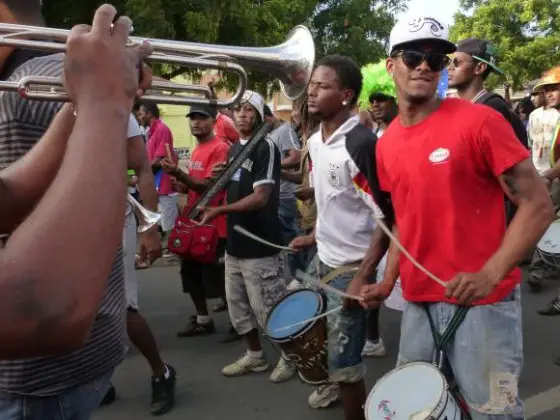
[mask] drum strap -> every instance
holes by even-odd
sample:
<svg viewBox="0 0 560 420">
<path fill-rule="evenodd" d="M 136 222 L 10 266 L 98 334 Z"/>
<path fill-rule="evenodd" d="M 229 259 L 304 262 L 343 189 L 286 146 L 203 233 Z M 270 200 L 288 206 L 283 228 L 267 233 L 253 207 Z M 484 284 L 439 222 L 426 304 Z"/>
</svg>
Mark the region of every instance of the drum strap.
<svg viewBox="0 0 560 420">
<path fill-rule="evenodd" d="M 435 347 L 436 352 L 446 351 L 445 350 L 449 342 L 453 337 L 455 333 L 461 324 L 464 320 L 469 309 L 469 307 L 460 306 L 455 312 L 448 326 L 442 335 L 440 334 L 436 328 L 432 318 L 429 311 L 429 304 L 425 304 L 424 308 L 426 311 L 427 315 L 430 325 L 434 341 Z"/>
<path fill-rule="evenodd" d="M 359 262 L 355 263 L 353 263 L 344 265 L 332 270 L 323 277 L 320 279 L 321 283 L 327 284 L 329 283 L 337 277 L 348 272 L 357 270 L 360 266 Z"/>
</svg>

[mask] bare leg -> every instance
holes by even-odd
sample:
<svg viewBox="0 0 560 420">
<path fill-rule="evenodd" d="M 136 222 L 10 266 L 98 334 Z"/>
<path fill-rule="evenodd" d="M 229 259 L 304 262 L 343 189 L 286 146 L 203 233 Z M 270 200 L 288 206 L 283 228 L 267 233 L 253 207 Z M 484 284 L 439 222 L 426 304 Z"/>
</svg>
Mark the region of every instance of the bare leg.
<svg viewBox="0 0 560 420">
<path fill-rule="evenodd" d="M 342 404 L 343 404 L 344 416 L 344 420 L 365 420 L 365 416 L 363 407 L 366 401 L 366 392 L 364 379 L 356 383 L 339 383 L 340 387 Z"/>
<path fill-rule="evenodd" d="M 258 329 L 254 329 L 247 333 L 245 336 L 247 342 L 248 350 L 256 352 L 260 352 L 262 349 L 260 342 L 258 333 Z"/>
<path fill-rule="evenodd" d="M 141 314 L 133 310 L 127 310 L 127 332 L 130 340 L 138 350 L 139 350 L 149 363 L 155 377 L 163 377 L 166 372 L 166 367 L 160 355 L 158 347 L 154 337 L 147 323 Z"/>
</svg>

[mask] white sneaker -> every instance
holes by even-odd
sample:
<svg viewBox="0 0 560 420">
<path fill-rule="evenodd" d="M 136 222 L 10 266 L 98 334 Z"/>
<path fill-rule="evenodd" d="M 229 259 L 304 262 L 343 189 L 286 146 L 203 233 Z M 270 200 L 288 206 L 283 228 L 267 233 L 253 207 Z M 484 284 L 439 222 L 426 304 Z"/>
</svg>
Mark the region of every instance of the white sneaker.
<svg viewBox="0 0 560 420">
<path fill-rule="evenodd" d="M 287 362 L 281 357 L 277 365 L 271 374 L 269 378 L 271 382 L 276 383 L 280 383 L 285 382 L 293 378 L 296 372 L 288 362 Z"/>
<path fill-rule="evenodd" d="M 387 352 L 383 342 L 382 338 L 379 338 L 378 342 L 374 342 L 370 340 L 367 340 L 362 351 L 362 355 L 368 357 L 381 357 L 386 356 Z"/>
<path fill-rule="evenodd" d="M 302 288 L 302 284 L 297 280 L 296 279 L 292 279 L 290 283 L 287 286 L 287 290 L 289 290 L 289 291 L 298 289 Z"/>
<path fill-rule="evenodd" d="M 250 373 L 259 373 L 268 370 L 269 366 L 264 358 L 253 358 L 245 354 L 235 362 L 223 368 L 222 372 L 224 376 L 231 377 L 241 376 Z"/>
<path fill-rule="evenodd" d="M 340 389 L 337 383 L 328 383 L 320 386 L 315 389 L 308 399 L 308 403 L 311 408 L 317 409 L 322 408 L 326 408 L 340 398 Z"/>
</svg>

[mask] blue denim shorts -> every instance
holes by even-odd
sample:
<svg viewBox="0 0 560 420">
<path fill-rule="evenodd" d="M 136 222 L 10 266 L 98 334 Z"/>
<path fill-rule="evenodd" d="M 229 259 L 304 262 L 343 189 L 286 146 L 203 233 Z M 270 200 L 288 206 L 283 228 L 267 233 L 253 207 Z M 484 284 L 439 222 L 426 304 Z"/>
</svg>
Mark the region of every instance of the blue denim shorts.
<svg viewBox="0 0 560 420">
<path fill-rule="evenodd" d="M 470 409 L 470 414 L 473 420 L 524 420 L 523 404 L 518 395 L 518 382 L 523 362 L 523 344 L 520 291 L 519 285 L 510 295 L 500 302 L 489 305 L 475 306 L 470 309 L 447 347 L 446 352 L 450 366 L 458 386 Z M 407 302 L 402 319 L 398 365 L 416 361 L 432 362 L 434 353 L 434 344 L 426 311 L 422 305 Z M 448 303 L 434 303 L 429 306 L 430 315 L 438 332 L 443 333 L 449 324 L 456 310 L 456 306 Z"/>
<path fill-rule="evenodd" d="M 361 355 L 366 339 L 366 311 L 357 305 L 350 308 L 345 308 L 327 316 L 328 354 L 328 363 L 329 377 L 332 382 L 354 383 L 363 379 L 367 371 Z M 321 262 L 317 255 L 308 267 L 308 274 L 315 278 L 322 278 L 334 269 Z M 330 286 L 345 292 L 354 276 L 354 271 L 340 274 L 329 282 Z M 343 299 L 335 294 L 326 292 L 326 311 L 332 310 L 342 305 Z"/>
<path fill-rule="evenodd" d="M 8 394 L 4 393 L 0 393 L 0 420 L 41 420 L 45 419 L 52 420 L 63 420 L 67 419 L 78 420 L 89 420 L 94 410 L 98 408 L 109 387 L 110 380 L 114 371 L 112 370 L 90 382 L 73 388 L 54 396 L 40 397 Z"/>
</svg>

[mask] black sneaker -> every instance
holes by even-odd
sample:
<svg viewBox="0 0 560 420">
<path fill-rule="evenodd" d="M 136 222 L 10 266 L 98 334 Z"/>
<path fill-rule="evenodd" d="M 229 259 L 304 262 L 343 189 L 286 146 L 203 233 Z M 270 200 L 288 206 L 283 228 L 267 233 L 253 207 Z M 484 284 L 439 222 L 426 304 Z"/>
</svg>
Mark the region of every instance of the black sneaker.
<svg viewBox="0 0 560 420">
<path fill-rule="evenodd" d="M 530 293 L 534 294 L 538 294 L 542 292 L 543 288 L 543 284 L 540 282 L 539 282 L 529 279 L 527 282 L 527 284 L 529 288 Z"/>
<path fill-rule="evenodd" d="M 243 336 L 239 335 L 232 325 L 231 324 L 227 334 L 220 342 L 225 344 L 230 343 L 244 339 L 243 338 Z"/>
<path fill-rule="evenodd" d="M 537 311 L 540 315 L 551 316 L 555 316 L 560 315 L 560 298 L 556 298 L 548 304 L 543 308 L 542 308 Z"/>
<path fill-rule="evenodd" d="M 210 335 L 215 333 L 216 331 L 214 323 L 212 320 L 210 322 L 202 324 L 197 322 L 196 319 L 186 326 L 184 330 L 178 332 L 177 335 L 180 338 L 184 338 L 198 336 Z"/>
<path fill-rule="evenodd" d="M 161 415 L 170 411 L 174 405 L 176 378 L 176 372 L 172 366 L 165 364 L 169 372 L 169 378 L 161 377 L 152 377 L 151 387 L 152 385 L 152 398 L 150 410 L 152 415 Z"/>
<path fill-rule="evenodd" d="M 105 395 L 100 404 L 100 406 L 106 406 L 112 404 L 116 399 L 116 390 L 115 388 L 111 383 Z"/>
</svg>

